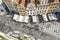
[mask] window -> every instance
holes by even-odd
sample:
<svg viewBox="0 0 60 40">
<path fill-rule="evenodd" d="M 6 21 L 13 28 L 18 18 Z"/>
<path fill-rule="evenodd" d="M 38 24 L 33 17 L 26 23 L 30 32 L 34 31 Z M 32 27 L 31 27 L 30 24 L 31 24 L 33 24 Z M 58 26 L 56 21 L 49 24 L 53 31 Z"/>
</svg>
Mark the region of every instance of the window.
<svg viewBox="0 0 60 40">
<path fill-rule="evenodd" d="M 32 6 L 32 4 L 29 5 Z"/>
<path fill-rule="evenodd" d="M 29 10 L 26 11 L 29 12 Z"/>
<path fill-rule="evenodd" d="M 53 8 L 54 8 L 54 7 L 53 6 Z"/>
<path fill-rule="evenodd" d="M 45 9 L 45 7 L 42 8 Z"/>
<path fill-rule="evenodd" d="M 28 12 L 28 14 L 29 14 L 29 13 Z"/>
<path fill-rule="evenodd" d="M 59 0 L 59 1 L 60 1 L 60 0 Z"/>
<path fill-rule="evenodd" d="M 40 4 L 39 0 L 37 3 Z"/>
<path fill-rule="evenodd" d="M 42 5 L 44 3 L 42 0 Z"/>
<path fill-rule="evenodd" d="M 39 8 L 38 9 L 39 11 Z"/>
<path fill-rule="evenodd" d="M 46 10 L 45 11 L 46 13 Z"/>
<path fill-rule="evenodd" d="M 45 7 L 46 9 L 48 8 L 46 7 Z"/>
<path fill-rule="evenodd" d="M 41 8 L 42 10 L 42 7 Z"/>
<path fill-rule="evenodd" d="M 41 14 L 41 11 L 40 12 Z"/>
<path fill-rule="evenodd" d="M 34 9 L 33 11 L 35 11 Z"/>
<path fill-rule="evenodd" d="M 56 1 L 57 3 L 57 0 Z"/>
<path fill-rule="evenodd" d="M 25 12 L 24 10 L 23 12 Z"/>
<path fill-rule="evenodd" d="M 31 12 L 33 11 L 31 10 L 30 10 Z"/>
<path fill-rule="evenodd" d="M 31 12 L 31 14 L 32 14 L 32 13 Z"/>
<path fill-rule="evenodd" d="M 45 5 L 47 3 L 45 0 Z"/>
</svg>

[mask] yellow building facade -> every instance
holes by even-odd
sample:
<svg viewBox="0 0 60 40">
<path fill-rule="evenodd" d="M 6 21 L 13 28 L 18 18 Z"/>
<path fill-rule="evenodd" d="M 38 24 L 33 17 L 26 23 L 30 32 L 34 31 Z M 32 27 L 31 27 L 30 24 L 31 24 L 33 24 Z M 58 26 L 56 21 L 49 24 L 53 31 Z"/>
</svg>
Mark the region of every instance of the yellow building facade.
<svg viewBox="0 0 60 40">
<path fill-rule="evenodd" d="M 26 9 L 23 5 L 15 3 L 14 1 L 13 4 L 13 5 L 16 12 L 20 14 L 18 15 L 26 15 L 27 11 L 26 13 Z"/>
<path fill-rule="evenodd" d="M 48 11 L 49 5 L 48 0 L 41 0 L 39 5 L 38 3 L 37 5 L 37 13 L 40 14 L 46 14 Z"/>
<path fill-rule="evenodd" d="M 54 0 L 54 1 L 49 3 L 49 6 L 48 13 L 54 12 L 55 11 L 57 6 L 60 4 L 60 0 Z"/>
<path fill-rule="evenodd" d="M 54 12 L 54 11 L 59 4 L 60 4 L 60 0 L 42 0 L 39 2 L 41 3 L 37 5 L 37 13 L 40 14 L 45 14 L 49 13 Z"/>
</svg>

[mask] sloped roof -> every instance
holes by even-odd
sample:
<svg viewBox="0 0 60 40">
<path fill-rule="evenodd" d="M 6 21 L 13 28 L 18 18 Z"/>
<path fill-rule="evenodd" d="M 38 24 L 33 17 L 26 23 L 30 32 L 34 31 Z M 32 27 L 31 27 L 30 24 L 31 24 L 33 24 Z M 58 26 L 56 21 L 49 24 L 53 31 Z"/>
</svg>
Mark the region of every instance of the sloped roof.
<svg viewBox="0 0 60 40">
<path fill-rule="evenodd" d="M 7 6 L 10 11 L 14 11 L 14 9 L 12 3 L 13 2 L 8 2 L 4 1 L 5 5 Z"/>
<path fill-rule="evenodd" d="M 12 2 L 12 0 L 3 0 L 7 2 Z"/>
</svg>

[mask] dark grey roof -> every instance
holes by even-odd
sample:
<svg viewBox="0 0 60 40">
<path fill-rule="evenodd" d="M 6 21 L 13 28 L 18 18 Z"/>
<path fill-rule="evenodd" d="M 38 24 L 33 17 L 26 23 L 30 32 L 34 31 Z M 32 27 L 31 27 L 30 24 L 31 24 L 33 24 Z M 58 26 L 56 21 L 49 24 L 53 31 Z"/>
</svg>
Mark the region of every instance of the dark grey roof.
<svg viewBox="0 0 60 40">
<path fill-rule="evenodd" d="M 5 12 L 5 10 L 3 6 L 4 5 L 0 5 L 0 10 L 4 10 Z"/>
<path fill-rule="evenodd" d="M 60 6 L 57 6 L 56 10 L 53 12 L 60 12 Z"/>
<path fill-rule="evenodd" d="M 7 6 L 10 11 L 14 11 L 14 9 L 12 3 L 13 2 L 4 2 L 6 6 Z"/>
<path fill-rule="evenodd" d="M 0 4 L 0 9 L 4 9 L 5 8 L 1 5 Z"/>
</svg>

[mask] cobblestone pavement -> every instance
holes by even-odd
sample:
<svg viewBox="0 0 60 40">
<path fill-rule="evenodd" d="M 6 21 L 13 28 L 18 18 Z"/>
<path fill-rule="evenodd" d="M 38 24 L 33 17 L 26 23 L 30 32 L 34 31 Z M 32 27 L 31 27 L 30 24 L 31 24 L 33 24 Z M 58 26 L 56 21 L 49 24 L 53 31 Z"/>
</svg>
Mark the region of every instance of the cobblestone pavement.
<svg viewBox="0 0 60 40">
<path fill-rule="evenodd" d="M 42 23 L 30 24 L 20 23 L 13 21 L 11 17 L 10 17 L 5 14 L 6 15 L 0 16 L 0 31 L 5 32 L 3 33 L 7 33 L 14 30 L 17 30 L 23 33 L 25 33 L 29 35 L 31 35 L 35 38 L 41 38 L 43 40 L 60 40 L 60 39 L 52 36 L 41 31 L 40 30 L 39 28 L 41 27 L 51 27 L 49 26 L 53 24 L 53 26 L 55 26 L 60 25 L 60 23 L 55 21 Z M 44 28 L 40 28 L 42 29 Z"/>
</svg>

